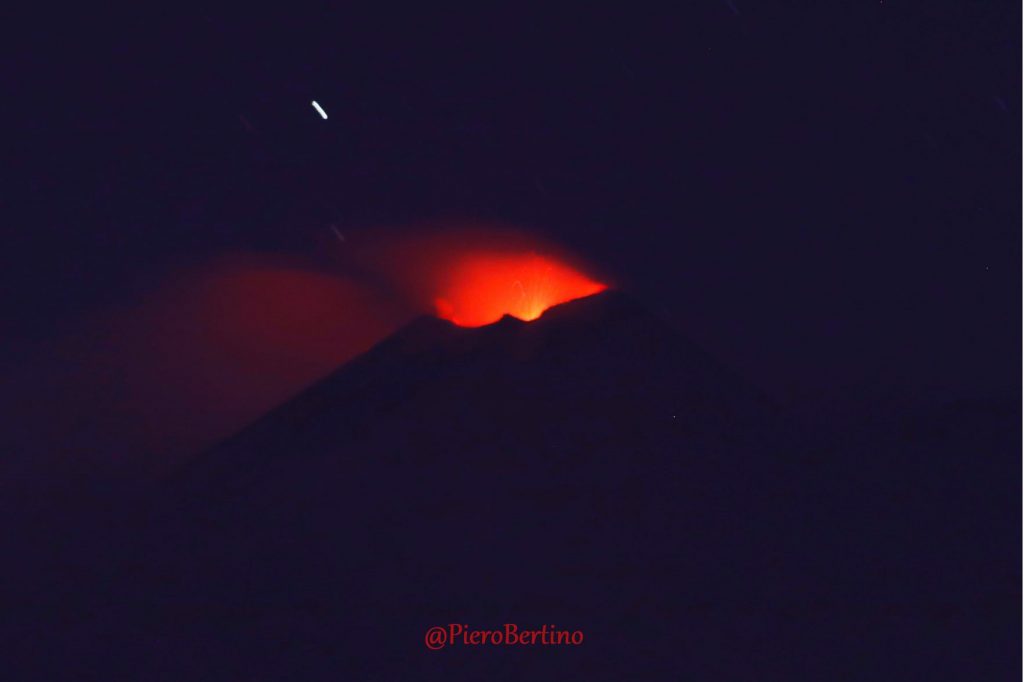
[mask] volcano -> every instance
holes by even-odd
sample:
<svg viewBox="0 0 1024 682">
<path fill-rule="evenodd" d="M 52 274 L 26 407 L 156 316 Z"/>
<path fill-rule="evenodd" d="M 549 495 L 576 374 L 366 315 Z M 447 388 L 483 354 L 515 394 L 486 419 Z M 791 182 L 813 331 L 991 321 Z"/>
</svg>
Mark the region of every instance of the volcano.
<svg viewBox="0 0 1024 682">
<path fill-rule="evenodd" d="M 35 651 L 43 660 L 51 646 L 76 652 L 75 663 L 105 679 L 123 679 L 143 670 L 150 680 L 525 679 L 803 679 L 861 666 L 835 658 L 877 613 L 852 585 L 880 561 L 891 571 L 911 571 L 922 554 L 941 562 L 940 544 L 907 562 L 902 552 L 921 545 L 931 500 L 889 510 L 914 524 L 914 533 L 885 545 L 858 531 L 860 518 L 879 508 L 878 483 L 854 463 L 880 439 L 826 466 L 787 454 L 793 441 L 772 401 L 626 294 L 610 290 L 553 307 L 531 323 L 507 315 L 489 326 L 465 327 L 434 317 L 420 318 L 175 473 L 146 508 L 133 508 L 131 530 L 106 543 L 102 560 L 57 595 L 87 595 L 60 604 L 62 640 Z M 474 646 L 457 642 L 440 652 L 423 645 L 430 627 L 501 628 L 579 630 L 582 642 L 573 646 Z M 870 660 L 883 660 L 893 631 L 879 625 Z M 900 448 L 892 446 L 887 461 L 921 479 Z M 908 593 L 872 583 L 868 593 L 893 603 Z M 768 633 L 793 647 L 786 655 L 762 644 Z M 35 667 L 55 680 L 64 671 Z M 844 485 L 864 479 L 855 495 Z"/>
<path fill-rule="evenodd" d="M 773 409 L 768 399 L 620 291 L 609 291 L 550 308 L 541 318 L 529 323 L 507 314 L 494 324 L 469 328 L 431 316 L 423 316 L 227 442 L 192 462 L 185 477 L 193 484 L 237 476 L 241 470 L 318 457 L 348 460 L 358 451 L 360 460 L 404 462 L 416 467 L 459 463 L 498 471 L 523 461 L 542 465 L 534 477 L 541 481 L 549 470 L 572 462 L 638 464 L 661 448 L 680 448 L 671 459 L 686 460 L 697 452 L 723 450 L 754 439 L 768 423 Z M 434 486 L 459 485 L 458 481 L 443 473 Z"/>
<path fill-rule="evenodd" d="M 622 632 L 632 620 L 639 625 L 682 580 L 688 601 L 698 603 L 736 570 L 727 545 L 748 534 L 744 518 L 760 498 L 753 486 L 759 451 L 775 410 L 764 396 L 624 293 L 610 290 L 553 307 L 531 323 L 508 315 L 489 325 L 468 328 L 433 316 L 420 318 L 212 450 L 197 457 L 171 479 L 124 549 L 109 600 L 138 606 L 125 612 L 104 610 L 81 649 L 96 652 L 95 668 L 171 668 L 179 679 L 198 679 L 211 669 L 224 671 L 219 679 L 375 679 L 408 679 L 409 671 L 428 666 L 444 679 L 479 679 L 511 671 L 604 677 L 608 666 L 650 656 L 646 636 Z M 427 627 L 461 622 L 475 628 L 551 626 L 584 633 L 582 646 L 430 652 L 422 642 Z M 175 657 L 182 647 L 205 649 L 200 657 Z M 137 635 L 152 626 L 162 631 L 155 637 Z M 671 668 L 672 657 L 649 665 Z"/>
</svg>

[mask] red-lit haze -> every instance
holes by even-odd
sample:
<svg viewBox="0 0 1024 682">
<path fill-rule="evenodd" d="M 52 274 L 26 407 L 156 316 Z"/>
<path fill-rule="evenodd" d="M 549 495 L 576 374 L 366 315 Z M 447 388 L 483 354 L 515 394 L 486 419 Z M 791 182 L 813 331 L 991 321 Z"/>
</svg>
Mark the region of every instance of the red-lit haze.
<svg viewBox="0 0 1024 682">
<path fill-rule="evenodd" d="M 532 253 L 469 253 L 461 255 L 441 281 L 441 292 L 435 299 L 436 314 L 461 326 L 479 326 L 493 323 L 507 314 L 525 321 L 535 320 L 549 307 L 600 292 L 606 287 L 550 257 Z"/>
<path fill-rule="evenodd" d="M 568 253 L 534 235 L 494 225 L 424 225 L 414 229 L 350 232 L 329 252 L 336 262 L 326 270 L 319 261 L 275 255 L 237 255 L 163 273 L 157 285 L 128 282 L 121 299 L 55 325 L 50 338 L 23 344 L 2 366 L 8 390 L 0 391 L 0 407 L 8 416 L 7 457 L 0 461 L 0 480 L 23 480 L 29 471 L 60 471 L 69 479 L 95 472 L 100 480 L 115 470 L 127 477 L 159 473 L 236 431 L 370 347 L 417 315 L 434 313 L 464 327 L 490 324 L 507 314 L 525 320 L 537 319 L 548 307 L 602 291 L 607 285 Z"/>
<path fill-rule="evenodd" d="M 486 224 L 449 223 L 442 225 L 422 225 L 417 228 L 360 234 L 355 232 L 338 253 L 342 266 L 372 273 L 413 314 L 434 314 L 462 326 L 480 326 L 495 322 L 507 314 L 527 321 L 535 319 L 551 306 L 594 294 L 608 288 L 608 282 L 590 272 L 589 266 L 562 248 L 536 235 L 506 226 Z"/>
<path fill-rule="evenodd" d="M 149 474 L 166 469 L 236 431 L 394 331 L 410 317 L 377 292 L 341 274 L 321 271 L 304 261 L 275 256 L 237 256 L 169 273 L 159 288 L 128 303 L 93 312 L 37 348 L 4 374 L 14 385 L 0 396 L 0 404 L 19 426 L 13 438 L 20 463 L 8 457 L 0 467 L 43 467 L 47 460 L 68 470 Z"/>
</svg>

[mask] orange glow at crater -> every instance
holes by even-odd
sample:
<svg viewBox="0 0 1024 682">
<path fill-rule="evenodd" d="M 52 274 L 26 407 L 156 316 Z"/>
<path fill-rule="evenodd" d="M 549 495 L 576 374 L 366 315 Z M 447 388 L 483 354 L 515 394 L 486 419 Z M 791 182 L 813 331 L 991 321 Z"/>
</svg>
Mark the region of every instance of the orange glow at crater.
<svg viewBox="0 0 1024 682">
<path fill-rule="evenodd" d="M 434 299 L 436 315 L 460 326 L 473 327 L 493 323 L 507 314 L 525 321 L 535 320 L 552 306 L 601 292 L 606 286 L 549 257 L 532 254 L 479 253 L 467 255 L 458 260 L 446 275 L 441 294 Z"/>
</svg>

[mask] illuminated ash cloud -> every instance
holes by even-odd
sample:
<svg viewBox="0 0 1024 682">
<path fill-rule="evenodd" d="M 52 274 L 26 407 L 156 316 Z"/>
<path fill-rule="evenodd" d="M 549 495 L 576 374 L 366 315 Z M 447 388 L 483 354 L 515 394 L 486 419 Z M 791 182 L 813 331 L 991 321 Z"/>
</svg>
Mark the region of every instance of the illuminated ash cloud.
<svg viewBox="0 0 1024 682">
<path fill-rule="evenodd" d="M 479 252 L 463 254 L 457 260 L 441 285 L 441 294 L 435 298 L 436 315 L 462 326 L 479 326 L 493 323 L 506 314 L 527 321 L 537 319 L 551 306 L 598 293 L 608 288 L 552 258 L 535 253 L 511 254 Z"/>
<path fill-rule="evenodd" d="M 20 465 L 38 469 L 75 462 L 83 471 L 132 470 L 144 475 L 174 466 L 182 457 L 223 438 L 363 352 L 420 315 L 433 314 L 465 327 L 494 323 L 506 314 L 533 321 L 550 306 L 599 292 L 608 287 L 564 252 L 534 236 L 497 227 L 449 227 L 432 225 L 413 230 L 366 230 L 332 242 L 332 265 L 316 258 L 275 254 L 234 254 L 168 269 L 149 287 L 105 308 L 90 310 L 26 352 L 23 360 L 5 367 L 16 403 L 7 407 L 12 423 L 24 426 L 13 436 Z"/>
<path fill-rule="evenodd" d="M 535 236 L 505 228 L 483 227 L 457 227 L 439 230 L 407 231 L 384 240 L 372 240 L 362 246 L 356 258 L 360 266 L 378 274 L 415 312 L 433 314 L 461 326 L 479 326 L 494 323 L 507 314 L 525 321 L 537 319 L 551 306 L 599 293 L 610 286 L 587 272 L 579 262 L 563 251 Z"/>
</svg>

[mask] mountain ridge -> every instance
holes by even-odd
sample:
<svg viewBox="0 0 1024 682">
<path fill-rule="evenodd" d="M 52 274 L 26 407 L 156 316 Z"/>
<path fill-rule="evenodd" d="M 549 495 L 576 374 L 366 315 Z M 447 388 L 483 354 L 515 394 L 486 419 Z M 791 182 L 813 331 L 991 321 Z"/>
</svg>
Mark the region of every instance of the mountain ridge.
<svg viewBox="0 0 1024 682">
<path fill-rule="evenodd" d="M 451 400 L 479 401 L 487 380 L 532 399 L 546 399 L 529 388 L 550 382 L 573 401 L 574 383 L 588 383 L 594 391 L 644 393 L 643 382 L 658 386 L 666 396 L 665 418 L 694 426 L 693 431 L 701 431 L 687 413 L 748 412 L 743 418 L 763 422 L 776 410 L 769 400 L 704 351 L 676 333 L 626 293 L 610 290 L 555 306 L 530 323 L 508 315 L 489 325 L 465 328 L 435 317 L 422 315 L 364 353 L 312 385 L 233 436 L 188 462 L 173 478 L 181 482 L 207 475 L 230 475 L 245 466 L 243 450 L 297 449 L 287 436 L 329 411 L 358 431 L 361 423 L 377 422 L 378 412 L 392 409 L 422 392 L 452 393 L 447 384 L 462 385 L 464 394 L 448 396 Z M 489 395 L 495 414 L 482 415 L 477 429 L 500 429 L 500 412 L 518 412 L 522 407 Z M 673 372 L 680 381 L 700 379 L 697 390 L 679 389 L 682 398 L 675 398 L 668 379 Z M 652 355 L 648 362 L 627 362 L 622 359 L 640 354 Z M 334 433 L 338 442 L 350 442 L 352 434 Z M 406 419 L 417 419 L 414 410 L 403 413 Z M 636 409 L 623 400 L 621 409 Z"/>
</svg>

